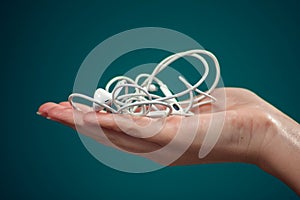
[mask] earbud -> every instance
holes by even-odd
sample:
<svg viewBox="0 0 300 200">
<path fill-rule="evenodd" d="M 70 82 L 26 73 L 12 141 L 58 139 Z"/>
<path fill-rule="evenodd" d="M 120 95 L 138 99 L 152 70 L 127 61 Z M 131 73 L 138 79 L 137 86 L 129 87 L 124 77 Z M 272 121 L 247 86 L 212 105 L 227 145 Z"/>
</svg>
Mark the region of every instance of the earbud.
<svg viewBox="0 0 300 200">
<path fill-rule="evenodd" d="M 150 84 L 149 89 L 150 92 L 156 92 L 157 91 L 157 87 L 153 84 Z"/>
<path fill-rule="evenodd" d="M 101 88 L 100 88 L 96 90 L 94 94 L 94 99 L 101 103 L 102 104 L 111 105 L 112 99 L 112 94 L 105 90 Z M 95 103 L 93 103 L 93 108 L 96 112 L 97 111 L 103 110 L 103 107 L 98 105 Z"/>
</svg>

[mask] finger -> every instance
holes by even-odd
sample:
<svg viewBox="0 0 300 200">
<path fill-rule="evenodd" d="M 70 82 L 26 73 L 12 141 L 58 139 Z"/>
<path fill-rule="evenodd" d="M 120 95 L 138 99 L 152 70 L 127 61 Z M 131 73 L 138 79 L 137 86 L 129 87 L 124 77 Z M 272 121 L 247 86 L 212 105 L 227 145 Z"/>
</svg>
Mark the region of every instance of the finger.
<svg viewBox="0 0 300 200">
<path fill-rule="evenodd" d="M 112 118 L 113 118 L 112 114 L 108 113 L 94 112 L 89 112 L 91 113 L 87 113 L 83 116 L 83 120 L 86 124 L 90 125 L 97 126 L 101 125 L 101 127 L 108 128 L 108 129 L 120 132 L 122 131 L 115 123 Z"/>
<path fill-rule="evenodd" d="M 135 138 L 138 138 L 161 145 L 167 144 L 172 138 L 176 132 L 176 125 L 169 122 L 172 118 L 172 117 L 167 118 L 155 119 L 150 118 L 146 117 L 134 117 L 126 115 L 120 115 L 104 113 L 92 113 L 88 113 L 83 116 L 83 121 L 88 124 L 96 126 L 99 126 L 129 135 Z"/>
<path fill-rule="evenodd" d="M 70 108 L 64 107 L 60 105 L 54 107 L 48 111 L 48 116 L 53 120 L 63 124 L 71 127 L 75 129 L 76 128 L 81 133 L 87 136 L 92 138 L 101 143 L 115 147 L 114 144 L 121 150 L 129 152 L 140 153 L 150 152 L 159 149 L 160 147 L 159 145 L 145 141 L 141 139 L 132 137 L 123 133 L 111 130 L 103 129 L 102 130 L 98 129 L 94 129 L 88 125 L 79 123 L 75 125 L 75 121 L 77 122 L 81 120 L 83 113 L 79 111 L 74 111 Z M 99 131 L 103 131 L 105 135 L 109 140 L 112 144 L 108 143 L 108 141 L 104 137 L 99 134 Z M 75 116 L 77 120 L 74 120 L 74 116 Z M 74 115 L 73 112 L 77 112 Z"/>
<path fill-rule="evenodd" d="M 52 102 L 48 102 L 43 104 L 39 107 L 37 114 L 41 115 L 42 116 L 47 117 L 47 111 L 52 108 L 56 106 L 57 106 L 57 104 Z"/>
<path fill-rule="evenodd" d="M 39 107 L 37 114 L 49 118 L 47 119 L 52 119 L 53 121 L 57 121 L 69 126 L 74 127 L 73 111 L 75 112 L 79 112 L 75 110 L 74 111 L 70 103 L 66 101 L 67 102 L 60 102 L 59 104 L 51 102 L 44 103 L 44 104 Z M 93 109 L 91 107 L 81 104 L 76 105 L 82 110 L 86 112 L 90 111 Z"/>
<path fill-rule="evenodd" d="M 161 146 L 155 143 L 150 142 L 142 139 L 133 137 L 128 135 L 121 132 L 116 131 L 107 129 L 103 129 L 104 132 L 106 136 L 112 144 L 110 144 L 110 146 L 114 147 L 126 152 L 133 153 L 146 153 L 151 152 L 157 150 L 161 148 Z"/>
<path fill-rule="evenodd" d="M 46 113 L 47 117 L 52 120 L 55 121 L 59 122 L 63 124 L 72 127 L 70 128 L 75 128 L 75 125 L 73 112 L 74 112 L 72 108 L 69 108 L 58 104 L 48 109 Z"/>
<path fill-rule="evenodd" d="M 71 127 L 74 129 L 78 128 L 79 131 L 87 136 L 92 138 L 101 143 L 105 145 L 109 145 L 113 147 L 117 146 L 120 150 L 138 153 L 150 152 L 156 150 L 160 148 L 160 146 L 154 143 L 148 142 L 141 139 L 132 137 L 123 133 L 110 130 L 106 129 L 101 129 L 105 132 L 106 137 L 101 137 L 101 134 L 98 133 L 99 129 L 92 129 L 94 128 L 87 125 L 78 123 L 80 124 L 75 125 L 75 121 L 80 121 L 80 118 L 82 118 L 83 114 L 82 112 L 74 110 L 68 106 L 66 108 L 66 103 L 57 104 L 49 103 L 43 107 L 43 113 L 47 115 L 49 119 L 63 124 Z M 77 119 L 79 120 L 74 120 L 74 115 Z M 111 143 L 108 142 L 106 138 L 108 138 Z"/>
<path fill-rule="evenodd" d="M 85 112 L 89 112 L 93 111 L 93 108 L 89 106 L 79 103 L 72 103 L 77 105 L 75 106 L 81 110 L 81 111 Z M 65 102 L 61 102 L 58 104 L 66 107 L 69 108 L 73 108 L 73 106 L 69 103 L 71 102 L 66 101 Z"/>
<path fill-rule="evenodd" d="M 61 102 L 58 104 L 68 108 L 72 108 L 72 105 L 67 101 L 63 101 L 65 102 Z"/>
</svg>

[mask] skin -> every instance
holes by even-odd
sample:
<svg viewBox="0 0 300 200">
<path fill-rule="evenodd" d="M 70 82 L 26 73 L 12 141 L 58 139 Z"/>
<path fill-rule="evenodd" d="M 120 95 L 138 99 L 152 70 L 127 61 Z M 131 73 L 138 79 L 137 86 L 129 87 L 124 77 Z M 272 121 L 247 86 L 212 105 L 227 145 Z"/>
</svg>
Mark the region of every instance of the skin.
<svg viewBox="0 0 300 200">
<path fill-rule="evenodd" d="M 82 111 L 74 111 L 68 102 L 62 102 L 58 104 L 50 102 L 41 105 L 38 111 L 39 115 L 68 126 L 94 139 L 100 143 L 117 148 L 121 150 L 147 157 L 159 163 L 167 165 L 185 165 L 209 163 L 224 162 L 242 162 L 255 164 L 265 171 L 280 179 L 288 185 L 300 196 L 300 125 L 296 122 L 249 90 L 238 88 L 225 88 L 226 96 L 226 110 L 216 109 L 212 113 L 212 105 L 206 105 L 199 108 L 200 113 L 191 117 L 172 116 L 162 119 L 156 119 L 145 117 L 136 117 L 97 112 L 93 112 L 87 107 L 81 106 Z M 218 116 L 225 115 L 225 122 L 220 136 L 216 144 L 208 155 L 201 159 L 197 156 L 202 143 L 210 121 L 213 115 Z M 183 133 L 186 138 L 193 137 L 192 133 L 196 134 L 192 141 L 192 143 L 181 157 L 171 163 L 165 162 L 170 157 L 176 154 L 176 149 L 184 145 L 184 138 L 177 143 L 175 148 L 171 148 L 168 152 L 161 152 L 150 156 L 142 153 L 153 152 L 169 144 L 177 133 Z M 216 89 L 212 95 L 217 96 L 221 89 Z M 99 131 L 99 124 L 103 131 Z M 151 131 L 158 134 L 151 135 Z M 155 127 L 161 128 L 155 131 Z"/>
</svg>

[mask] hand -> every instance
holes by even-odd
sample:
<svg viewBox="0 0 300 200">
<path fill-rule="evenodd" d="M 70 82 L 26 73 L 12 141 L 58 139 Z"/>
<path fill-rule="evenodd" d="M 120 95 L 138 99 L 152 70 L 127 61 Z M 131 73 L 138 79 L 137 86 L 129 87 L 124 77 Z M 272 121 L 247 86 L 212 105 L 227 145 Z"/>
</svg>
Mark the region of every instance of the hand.
<svg viewBox="0 0 300 200">
<path fill-rule="evenodd" d="M 178 133 L 185 136 L 175 144 L 175 146 L 168 151 L 155 156 L 149 156 L 148 158 L 163 164 L 176 165 L 182 165 L 208 163 L 215 162 L 244 162 L 256 164 L 263 169 L 283 180 L 299 193 L 300 191 L 300 128 L 298 123 L 294 121 L 250 91 L 244 89 L 234 88 L 225 88 L 226 94 L 226 109 L 218 109 L 217 111 L 211 112 L 214 105 L 207 105 L 199 108 L 200 114 L 191 117 L 171 116 L 164 119 L 156 119 L 144 117 L 131 117 L 131 116 L 92 112 L 89 108 L 82 106 L 83 112 L 74 111 L 68 102 L 63 102 L 58 104 L 52 103 L 45 103 L 39 108 L 38 113 L 43 116 L 71 127 L 103 144 L 115 147 L 121 150 L 134 153 L 142 153 L 152 152 L 161 148 L 169 144 Z M 210 153 L 202 159 L 199 159 L 198 154 L 200 148 L 212 117 L 219 115 L 226 116 L 224 125 L 218 141 Z M 171 163 L 166 162 L 170 156 L 175 155 L 178 150 L 185 146 L 185 143 L 192 138 L 190 146 L 180 158 Z M 216 89 L 212 95 L 217 97 L 222 89 Z M 98 129 L 100 125 L 103 129 Z M 294 164 L 286 164 L 291 162 Z"/>
</svg>

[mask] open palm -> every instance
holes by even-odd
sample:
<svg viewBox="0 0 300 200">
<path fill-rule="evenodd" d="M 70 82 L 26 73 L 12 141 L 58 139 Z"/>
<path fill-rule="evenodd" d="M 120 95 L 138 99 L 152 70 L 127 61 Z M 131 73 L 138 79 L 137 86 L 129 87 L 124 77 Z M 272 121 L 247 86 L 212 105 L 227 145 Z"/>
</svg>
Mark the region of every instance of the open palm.
<svg viewBox="0 0 300 200">
<path fill-rule="evenodd" d="M 179 131 L 184 133 L 186 137 L 193 140 L 189 148 L 174 163 L 167 163 L 172 165 L 185 164 L 191 164 L 211 162 L 238 161 L 255 162 L 264 141 L 266 129 L 268 128 L 266 110 L 271 110 L 272 107 L 253 93 L 247 90 L 238 88 L 225 88 L 226 96 L 226 107 L 213 109 L 212 105 L 206 105 L 199 108 L 200 113 L 192 117 L 171 116 L 164 119 L 155 119 L 144 117 L 118 116 L 114 114 L 89 112 L 93 110 L 84 107 L 82 112 L 73 110 L 71 106 L 68 102 L 62 102 L 58 104 L 50 102 L 41 105 L 38 111 L 41 115 L 50 119 L 71 127 L 105 145 L 113 146 L 122 150 L 134 153 L 145 153 L 155 151 L 170 143 L 175 136 Z M 199 160 L 198 153 L 212 117 L 218 115 L 225 116 L 224 123 L 219 139 L 214 148 L 205 158 Z M 161 155 L 149 158 L 155 161 L 164 164 L 164 159 L 172 155 L 172 151 L 177 152 L 173 147 L 165 156 Z M 222 89 L 216 89 L 212 95 L 217 96 L 221 93 Z M 182 145 L 178 142 L 178 148 Z M 149 125 L 155 128 L 149 128 Z M 259 137 L 261 140 L 255 139 Z"/>
</svg>

